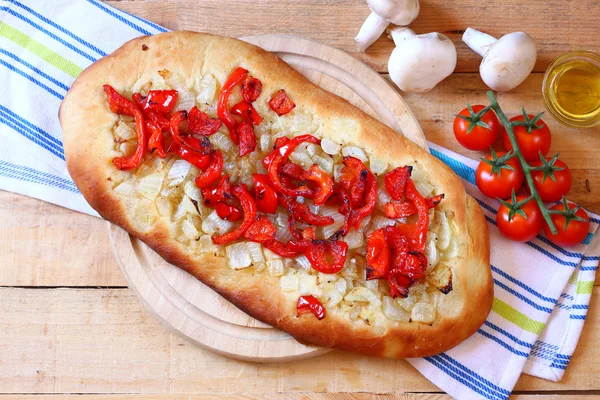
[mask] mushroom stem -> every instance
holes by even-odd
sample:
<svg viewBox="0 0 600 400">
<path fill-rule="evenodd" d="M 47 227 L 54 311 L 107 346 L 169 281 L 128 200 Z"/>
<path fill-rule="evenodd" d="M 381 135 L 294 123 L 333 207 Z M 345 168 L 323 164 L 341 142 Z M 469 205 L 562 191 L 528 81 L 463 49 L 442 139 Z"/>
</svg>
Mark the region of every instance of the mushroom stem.
<svg viewBox="0 0 600 400">
<path fill-rule="evenodd" d="M 462 38 L 463 42 L 467 44 L 470 48 L 482 57 L 484 57 L 492 45 L 496 43 L 499 40 L 487 34 L 469 27 L 464 33 Z"/>
<path fill-rule="evenodd" d="M 389 33 L 394 42 L 395 46 L 399 46 L 400 42 L 408 38 L 412 37 L 416 35 L 414 31 L 411 28 L 398 26 L 390 30 L 389 29 Z"/>
<path fill-rule="evenodd" d="M 355 41 L 360 51 L 364 53 L 368 47 L 376 41 L 383 33 L 389 24 L 389 22 L 372 11 L 363 24 L 358 34 L 355 38 Z"/>
</svg>

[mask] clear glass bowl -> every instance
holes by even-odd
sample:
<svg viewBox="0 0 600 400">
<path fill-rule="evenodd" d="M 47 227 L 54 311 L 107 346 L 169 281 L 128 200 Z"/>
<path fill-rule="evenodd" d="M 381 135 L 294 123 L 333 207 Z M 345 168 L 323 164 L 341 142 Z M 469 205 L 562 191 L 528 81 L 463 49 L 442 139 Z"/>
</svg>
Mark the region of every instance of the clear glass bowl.
<svg viewBox="0 0 600 400">
<path fill-rule="evenodd" d="M 547 109 L 560 123 L 572 127 L 587 128 L 600 125 L 600 55 L 586 51 L 574 51 L 562 55 L 553 62 L 546 71 L 542 87 L 543 98 Z M 594 110 L 581 110 L 573 111 L 577 106 L 573 102 L 585 98 L 582 96 L 591 96 L 591 99 L 597 99 L 599 106 Z M 580 79 L 574 91 L 556 90 L 565 83 L 560 79 Z M 583 70 L 584 77 L 571 75 L 565 78 L 565 74 L 574 69 Z M 565 99 L 569 99 L 571 103 L 567 103 Z"/>
</svg>

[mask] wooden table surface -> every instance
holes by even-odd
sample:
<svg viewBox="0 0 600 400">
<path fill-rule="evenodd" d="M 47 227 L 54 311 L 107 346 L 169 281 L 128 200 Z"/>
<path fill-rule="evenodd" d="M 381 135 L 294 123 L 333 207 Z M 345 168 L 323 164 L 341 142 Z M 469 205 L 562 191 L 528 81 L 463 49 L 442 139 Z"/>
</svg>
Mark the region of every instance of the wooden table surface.
<svg viewBox="0 0 600 400">
<path fill-rule="evenodd" d="M 0 393 L 0 400 L 13 399 L 17 393 L 36 399 L 74 398 L 82 393 L 91 399 L 120 398 L 185 399 L 207 400 L 217 398 L 274 399 L 444 399 L 443 393 L 404 361 L 372 359 L 336 351 L 312 360 L 277 364 L 255 364 L 230 360 L 194 346 L 170 332 L 144 310 L 143 306 L 127 287 L 111 251 L 104 221 L 23 196 L 0 191 Z M 487 2 L 468 0 L 421 0 L 421 14 L 412 27 L 418 33 L 438 31 L 448 35 L 457 45 L 459 60 L 456 73 L 429 93 L 405 96 L 429 140 L 475 159 L 479 154 L 463 150 L 452 137 L 452 116 L 467 103 L 485 102 L 484 86 L 477 74 L 479 59 L 460 42 L 461 31 L 472 26 L 496 36 L 523 29 L 535 38 L 539 52 L 535 71 L 521 87 L 498 98 L 508 114 L 517 114 L 523 104 L 532 112 L 544 110 L 540 93 L 544 70 L 555 57 L 569 50 L 584 49 L 599 52 L 600 0 L 510 0 Z M 137 0 L 106 2 L 171 29 L 190 29 L 232 36 L 274 33 L 304 36 L 355 54 L 384 75 L 393 42 L 383 37 L 365 54 L 356 53 L 353 38 L 369 11 L 363 0 L 252 0 L 187 0 L 183 1 Z M 596 285 L 583 335 L 562 383 L 554 383 L 524 375 L 515 386 L 515 398 L 554 397 L 565 399 L 600 398 L 600 288 Z M 553 134 L 552 149 L 572 168 L 574 181 L 569 198 L 600 213 L 600 163 L 595 153 L 600 147 L 600 128 L 583 131 L 565 128 L 548 118 Z"/>
</svg>

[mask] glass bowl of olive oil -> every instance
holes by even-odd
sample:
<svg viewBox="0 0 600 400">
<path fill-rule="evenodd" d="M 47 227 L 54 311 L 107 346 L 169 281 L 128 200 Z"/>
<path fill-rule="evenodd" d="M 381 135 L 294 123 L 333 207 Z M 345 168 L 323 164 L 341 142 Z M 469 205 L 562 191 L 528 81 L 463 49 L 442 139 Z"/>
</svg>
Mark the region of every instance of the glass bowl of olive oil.
<svg viewBox="0 0 600 400">
<path fill-rule="evenodd" d="M 546 71 L 543 83 L 543 97 L 548 111 L 560 122 L 566 125 L 580 128 L 596 126 L 600 124 L 600 55 L 586 51 L 573 51 L 565 54 L 556 59 Z"/>
</svg>

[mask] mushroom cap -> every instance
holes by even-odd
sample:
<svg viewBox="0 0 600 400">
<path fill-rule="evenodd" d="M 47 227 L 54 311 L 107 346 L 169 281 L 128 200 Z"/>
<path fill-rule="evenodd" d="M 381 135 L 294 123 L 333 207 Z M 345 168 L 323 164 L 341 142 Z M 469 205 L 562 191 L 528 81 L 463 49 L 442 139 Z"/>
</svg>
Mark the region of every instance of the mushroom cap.
<svg viewBox="0 0 600 400">
<path fill-rule="evenodd" d="M 533 69 L 536 62 L 537 54 L 535 43 L 532 38 L 528 34 L 521 32 L 514 32 L 501 37 L 496 43 L 492 45 L 486 54 L 480 66 L 480 74 L 484 82 L 492 89 L 498 91 L 508 91 L 513 89 L 522 83 L 529 75 Z"/>
<path fill-rule="evenodd" d="M 437 32 L 413 36 L 400 41 L 390 56 L 388 66 L 390 77 L 401 90 L 408 92 L 422 93 L 430 90 L 453 72 L 456 66 L 457 58 L 456 48 L 450 39 L 444 35 Z"/>
<path fill-rule="evenodd" d="M 373 12 L 392 23 L 398 25 L 404 26 L 408 25 L 416 19 L 420 10 L 419 0 L 367 0 L 368 5 Z"/>
</svg>

